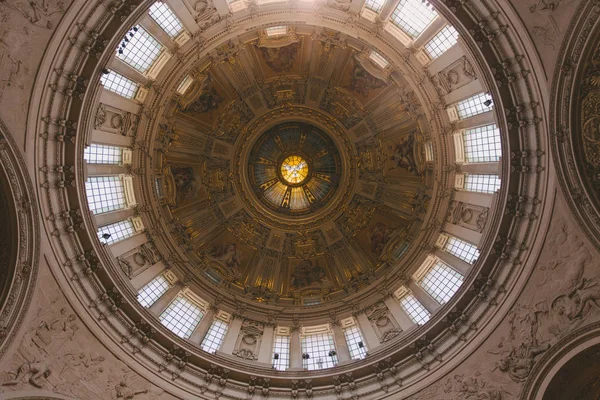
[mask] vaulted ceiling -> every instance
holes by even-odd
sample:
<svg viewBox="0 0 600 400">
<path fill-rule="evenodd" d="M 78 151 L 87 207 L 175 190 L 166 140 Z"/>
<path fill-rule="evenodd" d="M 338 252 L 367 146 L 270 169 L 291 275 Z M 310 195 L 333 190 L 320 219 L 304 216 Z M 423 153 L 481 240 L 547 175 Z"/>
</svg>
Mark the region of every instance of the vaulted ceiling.
<svg viewBox="0 0 600 400">
<path fill-rule="evenodd" d="M 286 2 L 267 0 L 118 0 L 30 1 L 0 2 L 0 50 L 0 217 L 5 229 L 0 231 L 0 394 L 9 398 L 171 399 L 176 398 L 444 399 L 591 398 L 598 394 L 594 359 L 600 334 L 598 256 L 600 225 L 598 214 L 598 38 L 600 15 L 597 1 L 529 1 L 302 0 Z"/>
<path fill-rule="evenodd" d="M 352 47 L 353 42 L 338 32 L 327 30 L 311 35 L 298 33 L 292 25 L 288 33 L 273 39 L 261 32 L 258 38 L 238 43 L 229 42 L 217 49 L 217 54 L 228 54 L 203 68 L 191 67 L 194 81 L 184 94 L 173 100 L 173 110 L 169 120 L 174 137 L 163 159 L 170 212 L 182 225 L 203 265 L 202 273 L 217 281 L 224 281 L 255 300 L 297 304 L 306 296 L 339 297 L 364 287 L 397 262 L 418 232 L 428 207 L 432 181 L 424 150 L 425 137 L 418 122 L 420 106 L 414 93 L 400 75 L 379 66 L 369 58 L 371 50 Z M 270 124 L 298 121 L 300 131 L 316 138 L 306 124 L 312 123 L 322 127 L 324 142 L 316 142 L 309 156 L 316 159 L 321 151 L 336 153 L 339 166 L 334 178 L 342 193 L 332 190 L 327 199 L 311 199 L 310 212 L 281 218 L 270 216 L 253 193 L 261 197 L 264 190 L 260 188 L 269 178 L 257 175 L 256 162 L 278 163 L 279 153 L 261 153 L 262 162 L 248 152 Z M 285 154 L 294 151 L 296 137 L 275 132 L 274 137 Z M 324 175 L 325 185 L 308 189 L 320 193 L 332 184 L 332 175 Z M 281 192 L 276 201 L 281 203 L 285 192 Z"/>
</svg>

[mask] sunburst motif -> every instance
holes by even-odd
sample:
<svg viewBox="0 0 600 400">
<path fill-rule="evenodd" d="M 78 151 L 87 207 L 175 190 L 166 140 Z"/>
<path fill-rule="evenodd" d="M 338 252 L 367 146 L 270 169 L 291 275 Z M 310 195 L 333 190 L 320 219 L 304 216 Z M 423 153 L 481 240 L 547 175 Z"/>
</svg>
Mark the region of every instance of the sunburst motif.
<svg viewBox="0 0 600 400">
<path fill-rule="evenodd" d="M 304 158 L 297 155 L 293 155 L 288 157 L 282 162 L 281 167 L 281 173 L 283 178 L 287 183 L 292 184 L 297 184 L 305 180 L 309 172 L 308 164 Z"/>
</svg>

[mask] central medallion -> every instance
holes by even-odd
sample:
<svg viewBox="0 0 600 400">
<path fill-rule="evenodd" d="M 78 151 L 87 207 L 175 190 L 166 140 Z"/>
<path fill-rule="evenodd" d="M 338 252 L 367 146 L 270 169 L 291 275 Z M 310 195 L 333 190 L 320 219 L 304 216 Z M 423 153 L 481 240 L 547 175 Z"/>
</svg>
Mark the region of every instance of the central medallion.
<svg viewBox="0 0 600 400">
<path fill-rule="evenodd" d="M 290 185 L 297 185 L 303 183 L 307 178 L 309 174 L 309 167 L 307 162 L 302 156 L 298 155 L 292 155 L 285 158 L 281 164 L 280 171 L 283 180 Z"/>
<path fill-rule="evenodd" d="M 304 122 L 286 122 L 275 126 L 262 133 L 254 144 L 250 153 L 248 167 L 250 183 L 255 194 L 268 209 L 287 216 L 296 216 L 305 215 L 320 209 L 330 200 L 338 188 L 342 168 L 339 151 L 330 136 L 320 128 Z"/>
</svg>

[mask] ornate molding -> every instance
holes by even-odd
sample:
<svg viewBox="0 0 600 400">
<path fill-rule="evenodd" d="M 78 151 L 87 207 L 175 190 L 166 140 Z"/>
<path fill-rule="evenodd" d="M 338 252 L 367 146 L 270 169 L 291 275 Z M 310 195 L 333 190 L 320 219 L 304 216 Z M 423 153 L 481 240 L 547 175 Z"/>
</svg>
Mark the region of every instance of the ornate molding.
<svg viewBox="0 0 600 400">
<path fill-rule="evenodd" d="M 505 153 L 531 151 L 526 161 L 532 169 L 515 168 L 511 171 L 508 160 L 502 167 L 506 183 L 498 197 L 497 210 L 488 222 L 494 227 L 482 248 L 481 263 L 466 280 L 456 298 L 441 309 L 428 325 L 410 332 L 399 340 L 392 340 L 394 350 L 388 347 L 364 360 L 327 370 L 306 372 L 305 391 L 315 398 L 325 398 L 335 392 L 335 377 L 349 372 L 361 383 L 356 385 L 355 395 L 360 397 L 381 396 L 383 390 L 390 396 L 399 391 L 414 391 L 427 384 L 433 372 L 444 373 L 467 356 L 466 344 L 482 340 L 521 289 L 523 278 L 531 268 L 520 265 L 527 259 L 534 244 L 539 220 L 501 214 L 508 194 L 518 194 L 538 201 L 530 203 L 530 211 L 536 214 L 545 203 L 547 159 L 544 155 L 546 146 L 536 83 L 519 76 L 497 85 L 489 65 L 499 65 L 508 60 L 504 73 L 526 70 L 529 58 L 516 55 L 530 53 L 520 46 L 517 34 L 498 12 L 501 7 L 493 0 L 482 0 L 476 5 L 469 2 L 452 2 L 456 15 L 439 1 L 432 1 L 445 16 L 458 27 L 472 53 L 477 55 L 477 65 L 499 108 L 515 113 L 523 107 L 514 100 L 537 105 L 527 110 L 527 120 L 536 122 L 517 124 L 507 120 L 502 112 L 498 113 L 499 124 L 506 133 Z M 123 307 L 115 310 L 100 301 L 92 309 L 87 306 L 107 293 L 107 289 L 122 290 L 122 300 L 135 304 L 135 295 L 129 288 L 116 263 L 99 244 L 93 232 L 66 229 L 55 221 L 45 219 L 48 231 L 57 233 L 51 239 L 58 258 L 57 272 L 72 279 L 61 287 L 74 300 L 78 298 L 88 313 L 83 318 L 114 339 L 106 339 L 131 363 L 168 387 L 178 387 L 203 398 L 225 395 L 236 398 L 244 397 L 253 386 L 250 374 L 265 376 L 262 391 L 275 398 L 287 396 L 297 375 L 293 372 L 275 372 L 255 365 L 250 371 L 228 358 L 200 352 L 197 347 L 175 336 L 146 311 L 138 307 Z M 61 165 L 63 154 L 82 154 L 83 142 L 72 135 L 89 127 L 91 106 L 97 93 L 99 71 L 112 55 L 112 51 L 105 52 L 100 61 L 90 58 L 77 44 L 88 40 L 88 33 L 72 26 L 70 42 L 63 42 L 53 61 L 59 65 L 71 65 L 75 71 L 94 71 L 92 84 L 83 102 L 69 98 L 42 82 L 57 80 L 52 61 L 40 75 L 41 103 L 32 106 L 31 112 L 37 115 L 32 131 L 46 133 L 36 139 L 41 153 L 36 165 L 42 209 L 49 210 L 46 217 L 63 213 L 70 207 L 77 207 L 81 198 L 81 182 L 75 182 L 76 187 L 61 186 L 62 177 L 46 169 L 52 165 Z M 120 38 L 124 32 L 142 13 L 150 2 L 126 1 L 126 7 L 143 4 L 128 18 L 113 7 L 102 12 L 100 1 L 86 11 L 101 14 L 93 19 L 88 15 L 77 16 L 89 29 Z M 218 22 L 204 31 L 203 52 L 223 43 L 228 35 L 239 35 L 252 18 L 243 14 L 237 19 Z M 143 348 L 135 348 L 117 339 L 142 320 L 157 331 Z M 299 10 L 260 11 L 253 11 L 253 18 L 280 15 L 283 20 L 313 19 L 314 12 Z M 159 369 L 162 360 L 168 360 L 173 343 L 190 354 L 183 368 Z M 395 61 L 406 52 L 384 32 L 380 36 L 370 37 L 376 45 L 389 48 Z M 319 11 L 329 24 L 352 33 L 342 12 L 324 9 Z M 430 340 L 427 345 L 436 349 L 435 357 L 416 358 L 413 343 L 423 339 L 425 333 Z M 454 307 L 461 308 L 461 324 L 443 320 Z M 98 255 L 97 268 L 89 273 L 85 251 Z M 444 109 L 426 113 L 441 129 Z M 165 88 L 174 87 L 178 77 L 171 73 L 165 75 Z M 419 91 L 422 103 L 431 104 L 437 99 Z M 149 178 L 141 183 L 143 192 L 149 193 L 152 185 Z M 157 121 L 139 127 L 149 133 Z M 91 217 L 87 215 L 84 223 L 88 230 L 92 229 Z M 525 161 L 519 158 L 511 161 L 517 168 Z M 198 47 L 189 47 L 189 54 L 196 54 Z M 357 23 L 353 23 L 351 29 L 364 29 Z M 81 122 L 78 130 L 74 129 L 75 119 Z M 439 152 L 447 152 L 439 140 Z M 179 256 L 181 249 L 169 249 Z M 115 16 L 124 17 L 125 22 L 116 20 Z M 503 34 L 505 40 L 493 40 Z M 191 46 L 197 46 L 197 41 L 190 41 Z M 410 84 L 423 85 L 423 80 Z M 436 177 L 442 180 L 441 170 Z M 77 142 L 64 141 L 65 137 Z M 75 172 L 81 177 L 82 169 Z"/>
<path fill-rule="evenodd" d="M 600 250 L 600 206 L 586 176 L 587 172 L 583 168 L 584 161 L 580 143 L 583 133 L 579 112 L 582 99 L 577 98 L 586 61 L 590 61 L 594 51 L 598 52 L 600 44 L 595 38 L 600 30 L 600 3 L 596 1 L 583 2 L 576 12 L 559 53 L 558 62 L 553 79 L 549 119 L 550 141 L 552 154 L 557 167 L 558 179 L 569 205 L 575 217 L 584 230 L 588 238 L 596 248 Z M 593 89 L 593 84 L 589 83 L 587 87 Z"/>
<path fill-rule="evenodd" d="M 19 233 L 11 232 L 17 241 L 11 244 L 17 248 L 8 249 L 2 251 L 16 252 L 15 265 L 4 265 L 7 275 L 12 277 L 12 282 L 4 304 L 0 304 L 0 360 L 12 343 L 18 336 L 20 328 L 26 318 L 28 308 L 31 303 L 39 268 L 40 246 L 40 230 L 36 196 L 27 171 L 27 165 L 18 147 L 3 120 L 0 118 L 0 166 L 10 188 L 0 195 L 1 196 L 12 194 L 12 198 L 7 198 L 5 202 L 9 204 L 8 211 L 14 219 Z M 54 216 L 68 227 L 72 222 L 70 215 Z M 11 229 L 10 221 L 6 221 L 5 229 Z"/>
</svg>

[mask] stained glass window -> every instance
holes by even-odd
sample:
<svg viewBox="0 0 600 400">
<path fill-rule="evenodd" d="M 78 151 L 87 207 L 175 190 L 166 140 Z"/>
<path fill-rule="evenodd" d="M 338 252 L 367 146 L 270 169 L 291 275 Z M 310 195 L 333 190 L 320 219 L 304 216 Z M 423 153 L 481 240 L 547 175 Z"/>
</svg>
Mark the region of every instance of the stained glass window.
<svg viewBox="0 0 600 400">
<path fill-rule="evenodd" d="M 298 155 L 293 155 L 286 158 L 282 163 L 281 168 L 281 172 L 283 179 L 287 182 L 291 184 L 296 184 L 300 183 L 305 180 L 307 176 L 309 171 L 308 164 L 304 158 Z"/>
</svg>

